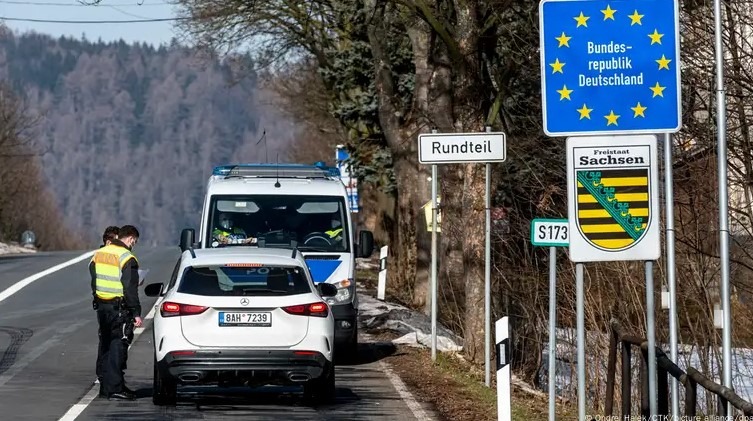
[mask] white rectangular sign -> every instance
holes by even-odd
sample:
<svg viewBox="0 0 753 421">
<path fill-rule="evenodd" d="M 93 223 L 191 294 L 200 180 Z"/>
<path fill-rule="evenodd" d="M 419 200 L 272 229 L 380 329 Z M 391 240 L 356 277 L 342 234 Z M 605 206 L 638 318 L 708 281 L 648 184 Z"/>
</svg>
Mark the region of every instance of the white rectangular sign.
<svg viewBox="0 0 753 421">
<path fill-rule="evenodd" d="M 567 139 L 568 201 L 570 233 L 569 255 L 572 262 L 622 261 L 637 260 L 645 261 L 656 260 L 660 257 L 660 217 L 657 140 L 655 135 L 634 135 L 630 136 L 609 136 L 571 137 Z"/>
<path fill-rule="evenodd" d="M 569 242 L 569 221 L 566 219 L 534 219 L 531 223 L 531 241 L 534 246 L 548 246 L 553 247 L 564 246 L 568 246 Z"/>
<path fill-rule="evenodd" d="M 506 158 L 506 134 L 501 132 L 480 132 L 476 133 L 425 133 L 419 135 L 419 163 L 426 164 L 471 163 L 504 162 Z"/>
</svg>

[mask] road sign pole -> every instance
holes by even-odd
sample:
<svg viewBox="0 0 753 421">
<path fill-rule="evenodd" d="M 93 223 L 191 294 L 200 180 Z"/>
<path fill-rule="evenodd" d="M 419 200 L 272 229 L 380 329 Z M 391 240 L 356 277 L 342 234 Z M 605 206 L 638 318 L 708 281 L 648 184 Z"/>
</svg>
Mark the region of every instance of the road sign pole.
<svg viewBox="0 0 753 421">
<path fill-rule="evenodd" d="M 556 275 L 557 247 L 566 247 L 569 243 L 569 221 L 565 219 L 533 219 L 531 223 L 531 243 L 535 246 L 549 246 L 549 326 L 548 363 L 549 421 L 555 421 L 555 409 L 556 349 Z"/>
<path fill-rule="evenodd" d="M 576 316 L 577 320 L 576 324 L 577 334 L 577 372 L 578 394 L 578 406 L 579 420 L 586 420 L 586 384 L 585 339 L 584 284 L 584 265 L 581 263 L 576 263 Z"/>
<path fill-rule="evenodd" d="M 418 159 L 420 164 L 430 164 L 432 168 L 432 201 L 431 292 L 432 360 L 436 360 L 437 322 L 437 229 L 438 208 L 437 197 L 437 164 L 466 163 L 487 163 L 487 256 L 490 255 L 489 237 L 490 226 L 489 203 L 490 191 L 489 180 L 490 168 L 488 164 L 492 162 L 504 162 L 506 158 L 506 136 L 504 132 L 491 133 L 488 127 L 486 132 L 466 133 L 438 133 L 434 129 L 431 134 L 426 133 L 418 135 Z M 489 369 L 491 340 L 489 335 L 491 331 L 490 311 L 491 305 L 486 311 L 486 355 L 487 369 L 486 374 L 487 384 L 490 384 L 490 373 Z M 486 267 L 486 297 L 490 296 L 490 266 Z M 484 301 L 491 302 L 489 297 Z M 487 257 L 488 265 L 491 260 Z"/>
<path fill-rule="evenodd" d="M 549 268 L 549 342 L 548 347 L 549 351 L 548 358 L 548 383 L 549 405 L 549 421 L 555 421 L 556 410 L 555 405 L 555 401 L 556 397 L 555 392 L 556 368 L 556 317 L 556 266 L 557 252 L 556 247 L 550 247 Z"/>
<path fill-rule="evenodd" d="M 645 261 L 646 296 L 647 327 L 648 345 L 648 373 L 649 415 L 658 415 L 657 408 L 657 371 L 656 350 L 655 327 L 654 281 L 653 280 L 653 261 Z"/>
<path fill-rule="evenodd" d="M 723 385 L 728 388 L 732 388 L 731 366 L 732 362 L 731 349 L 731 317 L 729 267 L 729 241 L 728 208 L 727 163 L 726 120 L 726 102 L 724 80 L 724 74 L 722 28 L 722 17 L 721 0 L 714 0 L 715 42 L 715 49 L 717 108 L 717 126 L 718 146 L 717 157 L 718 161 L 719 219 L 721 290 L 721 300 L 723 327 L 722 336 L 723 362 Z M 731 407 L 728 403 L 727 408 L 720 408 L 720 415 L 730 414 Z"/>
<path fill-rule="evenodd" d="M 491 387 L 491 371 L 490 367 L 491 353 L 491 164 L 487 163 L 485 165 L 485 263 L 485 382 L 487 387 Z M 491 132 L 491 127 L 487 126 L 485 132 Z"/>
<path fill-rule="evenodd" d="M 666 254 L 667 258 L 666 263 L 666 269 L 669 294 L 669 325 L 670 357 L 673 362 L 678 363 L 677 311 L 676 296 L 675 240 L 674 221 L 673 165 L 673 143 L 671 134 L 664 134 L 664 143 L 665 181 Z M 672 415 L 673 419 L 679 419 L 679 397 L 678 382 L 673 376 L 671 379 Z"/>
<path fill-rule="evenodd" d="M 437 339 L 437 296 L 438 292 L 437 279 L 437 192 L 437 164 L 431 166 L 432 176 L 431 175 L 432 213 L 431 257 L 431 337 L 431 356 L 433 361 L 436 361 Z"/>
</svg>

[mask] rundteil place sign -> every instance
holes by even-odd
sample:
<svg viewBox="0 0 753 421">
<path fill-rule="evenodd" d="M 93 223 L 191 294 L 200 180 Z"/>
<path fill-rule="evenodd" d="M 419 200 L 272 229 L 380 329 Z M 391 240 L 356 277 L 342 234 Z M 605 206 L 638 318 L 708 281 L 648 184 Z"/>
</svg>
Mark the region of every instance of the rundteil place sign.
<svg viewBox="0 0 753 421">
<path fill-rule="evenodd" d="M 506 137 L 504 133 L 431 133 L 419 135 L 419 162 L 426 164 L 459 163 L 477 162 L 481 163 L 492 162 L 504 162 L 506 158 Z"/>
</svg>

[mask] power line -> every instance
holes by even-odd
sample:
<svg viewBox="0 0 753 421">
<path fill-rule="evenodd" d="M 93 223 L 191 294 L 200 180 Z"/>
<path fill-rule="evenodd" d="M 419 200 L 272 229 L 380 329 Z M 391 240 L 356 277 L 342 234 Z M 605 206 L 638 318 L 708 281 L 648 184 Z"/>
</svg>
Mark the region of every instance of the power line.
<svg viewBox="0 0 753 421">
<path fill-rule="evenodd" d="M 129 3 L 98 4 L 76 3 L 43 2 L 11 0 L 0 0 L 0 3 L 5 4 L 28 5 L 50 6 L 71 7 L 102 7 L 106 6 L 129 7 L 161 6 L 173 5 L 175 4 L 167 2 L 153 3 L 146 3 L 140 4 L 136 1 Z"/>
<path fill-rule="evenodd" d="M 74 24 L 112 24 L 135 23 L 165 22 L 170 21 L 179 21 L 189 19 L 180 17 L 170 18 L 137 19 L 131 20 L 49 20 L 43 19 L 21 18 L 4 17 L 0 15 L 0 20 L 11 21 L 36 22 L 37 23 L 51 23 Z"/>
</svg>

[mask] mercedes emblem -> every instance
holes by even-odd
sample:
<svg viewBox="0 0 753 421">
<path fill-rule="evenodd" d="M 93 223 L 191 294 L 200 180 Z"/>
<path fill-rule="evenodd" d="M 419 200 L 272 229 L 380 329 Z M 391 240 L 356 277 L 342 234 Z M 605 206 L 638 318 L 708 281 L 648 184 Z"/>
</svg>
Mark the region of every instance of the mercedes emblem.
<svg viewBox="0 0 753 421">
<path fill-rule="evenodd" d="M 249 300 L 246 298 L 242 298 L 240 301 L 241 305 L 245 306 L 249 304 Z"/>
</svg>

